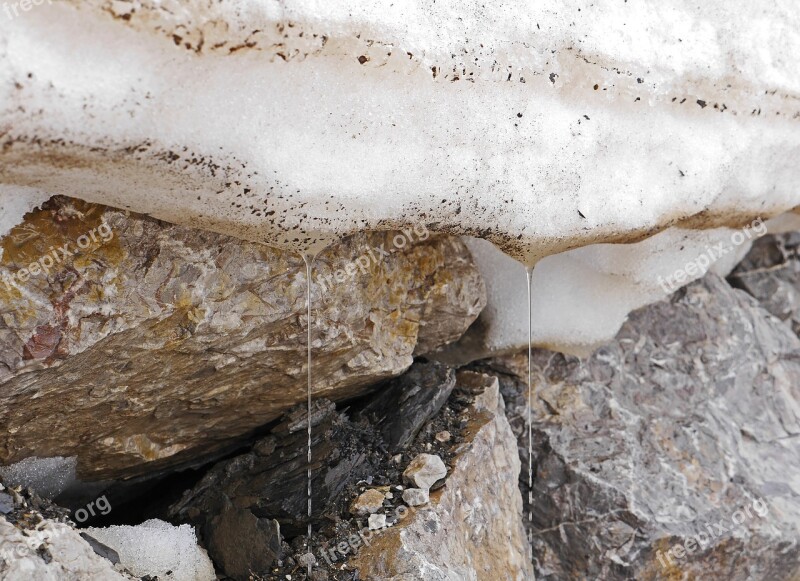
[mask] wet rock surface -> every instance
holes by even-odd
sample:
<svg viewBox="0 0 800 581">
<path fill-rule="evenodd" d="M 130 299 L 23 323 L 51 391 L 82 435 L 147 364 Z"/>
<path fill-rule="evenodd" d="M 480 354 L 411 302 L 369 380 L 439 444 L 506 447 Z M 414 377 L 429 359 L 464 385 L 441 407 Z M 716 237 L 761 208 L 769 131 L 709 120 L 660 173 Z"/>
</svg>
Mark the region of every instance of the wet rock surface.
<svg viewBox="0 0 800 581">
<path fill-rule="evenodd" d="M 800 572 L 800 438 L 800 342 L 790 327 L 768 313 L 757 301 L 712 274 L 661 302 L 634 313 L 613 342 L 585 360 L 535 349 L 533 363 L 533 490 L 525 509 L 534 517 L 529 526 L 537 579 L 760 579 L 795 580 Z M 520 455 L 527 466 L 526 393 L 526 354 L 481 362 L 476 367 L 500 376 L 509 416 L 520 443 Z M 525 498 L 528 494 L 526 465 L 520 482 Z"/>
<path fill-rule="evenodd" d="M 78 456 L 78 477 L 93 480 L 149 475 L 220 454 L 304 399 L 306 388 L 306 269 L 300 256 L 204 231 L 174 226 L 143 216 L 58 197 L 29 215 L 3 239 L 0 266 L 0 426 L 0 463 L 9 464 L 29 457 Z M 417 356 L 459 337 L 479 313 L 486 299 L 482 281 L 464 244 L 456 238 L 431 236 L 421 230 L 404 239 L 403 248 L 394 247 L 395 233 L 360 234 L 321 254 L 315 263 L 312 289 L 315 395 L 337 400 L 353 397 L 381 380 L 401 374 Z M 51 256 L 56 263 L 43 272 L 42 258 Z M 375 261 L 354 263 L 371 251 Z"/>
</svg>

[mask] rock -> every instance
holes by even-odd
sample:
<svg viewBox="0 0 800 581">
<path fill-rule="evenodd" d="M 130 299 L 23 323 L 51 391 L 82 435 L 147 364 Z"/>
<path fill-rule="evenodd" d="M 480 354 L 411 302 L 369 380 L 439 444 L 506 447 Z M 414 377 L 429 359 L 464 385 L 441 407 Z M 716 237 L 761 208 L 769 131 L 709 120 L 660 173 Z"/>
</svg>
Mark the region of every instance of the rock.
<svg viewBox="0 0 800 581">
<path fill-rule="evenodd" d="M 300 556 L 297 560 L 300 565 L 304 568 L 313 567 L 316 563 L 316 557 L 311 553 L 305 553 Z"/>
<path fill-rule="evenodd" d="M 442 443 L 446 443 L 450 441 L 451 437 L 451 435 L 449 431 L 445 430 L 440 432 L 439 432 L 435 435 L 435 439 L 439 442 Z"/>
<path fill-rule="evenodd" d="M 715 275 L 709 275 L 668 299 L 634 313 L 614 341 L 585 360 L 535 349 L 533 360 L 533 480 L 530 529 L 537 579 L 652 580 L 666 578 L 795 580 L 800 569 L 800 439 L 800 341 L 788 325 L 768 313 L 752 298 Z M 520 456 L 528 463 L 526 416 L 526 353 L 481 363 L 477 368 L 496 373 L 502 380 L 509 416 L 520 440 Z M 521 483 L 528 494 L 526 465 Z"/>
<path fill-rule="evenodd" d="M 14 504 L 13 499 L 8 493 L 4 492 L 0 492 L 0 514 L 6 514 L 12 511 Z"/>
<path fill-rule="evenodd" d="M 736 288 L 740 288 L 758 300 L 762 307 L 781 320 L 787 322 L 796 334 L 800 335 L 800 233 L 793 232 L 781 235 L 770 235 L 756 242 L 751 251 L 729 276 L 728 281 Z"/>
<path fill-rule="evenodd" d="M 217 234 L 163 223 L 148 217 L 59 197 L 31 213 L 0 242 L 0 426 L 0 464 L 11 464 L 30 457 L 77 457 L 77 476 L 85 481 L 133 477 L 197 463 L 236 447 L 244 437 L 306 399 L 306 274 L 301 256 Z M 485 304 L 485 287 L 466 247 L 456 238 L 427 236 L 412 235 L 400 249 L 393 246 L 394 232 L 359 234 L 322 253 L 315 264 L 313 280 L 315 390 L 333 401 L 353 397 L 376 383 L 403 373 L 414 357 L 459 337 Z M 16 274 L 67 244 L 68 253 L 45 273 L 19 280 Z M 363 269 L 347 266 L 375 246 L 389 252 Z M 92 233 L 96 241 L 79 253 L 78 241 Z M 338 281 L 336 273 L 354 272 Z"/>
<path fill-rule="evenodd" d="M 456 383 L 454 370 L 438 362 L 416 361 L 404 375 L 389 382 L 379 389 L 387 393 L 385 397 L 377 398 L 359 414 L 373 423 L 380 424 L 384 441 L 392 452 L 404 449 L 414 438 L 426 422 L 438 412 L 447 400 Z"/>
<path fill-rule="evenodd" d="M 427 489 L 413 488 L 408 488 L 403 491 L 402 497 L 405 503 L 412 507 L 419 506 L 426 504 L 430 501 L 429 496 L 429 492 Z"/>
<path fill-rule="evenodd" d="M 279 523 L 275 520 L 256 517 L 250 510 L 237 508 L 227 502 L 221 512 L 213 517 L 205 529 L 204 541 L 210 556 L 221 570 L 234 579 L 248 581 L 251 571 L 267 570 L 281 554 L 281 536 Z"/>
<path fill-rule="evenodd" d="M 108 560 L 115 565 L 120 563 L 119 554 L 109 547 L 98 541 L 88 534 L 83 532 L 79 535 L 91 546 L 93 551 L 98 555 Z"/>
<path fill-rule="evenodd" d="M 0 517 L 0 581 L 12 581 L 32 579 L 47 581 L 59 581 L 66 579 L 97 581 L 132 579 L 129 575 L 114 570 L 111 562 L 99 555 L 66 518 L 67 511 L 40 499 L 29 491 L 2 487 L 7 491 L 0 493 L 8 498 L 7 509 Z"/>
<path fill-rule="evenodd" d="M 516 440 L 505 416 L 503 400 L 499 394 L 497 378 L 472 373 L 459 374 L 458 384 L 482 385 L 482 391 L 469 409 L 467 417 L 469 439 L 460 446 L 453 470 L 447 481 L 447 486 L 431 495 L 429 505 L 418 508 L 412 507 L 396 525 L 375 536 L 352 561 L 362 580 L 408 580 L 445 581 L 493 579 L 528 581 L 533 579 L 530 553 L 522 523 L 522 500 L 518 483 L 520 468 Z"/>
<path fill-rule="evenodd" d="M 439 456 L 428 454 L 418 454 L 411 462 L 404 472 L 403 475 L 404 482 L 426 490 L 428 490 L 438 481 L 447 476 L 447 468 Z"/>
<path fill-rule="evenodd" d="M 378 530 L 382 529 L 386 527 L 386 514 L 373 514 L 368 517 L 368 526 L 369 530 Z"/>
<path fill-rule="evenodd" d="M 350 510 L 351 514 L 358 516 L 366 516 L 374 513 L 381 509 L 386 496 L 379 491 L 374 489 L 370 489 L 358 496 L 351 505 Z"/>
<path fill-rule="evenodd" d="M 280 422 L 272 433 L 258 442 L 251 451 L 217 463 L 205 475 L 192 489 L 185 492 L 182 499 L 171 507 L 170 514 L 175 519 L 193 523 L 207 538 L 213 525 L 210 519 L 219 513 L 230 503 L 242 510 L 248 510 L 260 519 L 277 520 L 283 535 L 290 538 L 306 532 L 308 522 L 307 511 L 307 433 L 303 430 L 289 432 L 288 426 L 302 419 L 292 412 L 290 421 Z M 323 518 L 328 507 L 338 502 L 347 484 L 367 478 L 372 471 L 370 454 L 379 452 L 367 449 L 366 441 L 377 436 L 375 431 L 364 430 L 352 424 L 345 414 L 330 410 L 328 405 L 320 405 L 326 414 L 318 417 L 312 432 L 312 521 L 316 524 Z"/>
</svg>

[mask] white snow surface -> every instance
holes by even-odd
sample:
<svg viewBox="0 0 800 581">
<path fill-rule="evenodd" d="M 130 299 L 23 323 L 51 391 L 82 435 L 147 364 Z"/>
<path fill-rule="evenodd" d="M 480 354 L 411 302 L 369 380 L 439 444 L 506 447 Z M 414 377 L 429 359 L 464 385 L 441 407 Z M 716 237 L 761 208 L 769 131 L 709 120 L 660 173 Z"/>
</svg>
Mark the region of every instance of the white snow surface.
<svg viewBox="0 0 800 581">
<path fill-rule="evenodd" d="M 800 15 L 793 0 L 764 3 L 712 0 L 585 1 L 357 0 L 345 3 L 308 0 L 135 0 L 56 0 L 7 18 L 0 29 L 0 180 L 144 212 L 168 220 L 300 250 L 318 248 L 337 237 L 364 228 L 385 228 L 424 222 L 431 228 L 488 238 L 525 263 L 590 243 L 638 241 L 672 225 L 693 230 L 736 226 L 758 216 L 768 219 L 800 204 Z"/>
<path fill-rule="evenodd" d="M 117 552 L 122 566 L 138 577 L 148 575 L 176 581 L 214 581 L 216 577 L 212 564 L 205 550 L 199 547 L 194 529 L 189 525 L 174 526 L 158 519 L 153 519 L 136 526 L 120 525 L 103 528 L 86 528 L 89 535 Z M 173 572 L 167 575 L 168 570 Z"/>
</svg>

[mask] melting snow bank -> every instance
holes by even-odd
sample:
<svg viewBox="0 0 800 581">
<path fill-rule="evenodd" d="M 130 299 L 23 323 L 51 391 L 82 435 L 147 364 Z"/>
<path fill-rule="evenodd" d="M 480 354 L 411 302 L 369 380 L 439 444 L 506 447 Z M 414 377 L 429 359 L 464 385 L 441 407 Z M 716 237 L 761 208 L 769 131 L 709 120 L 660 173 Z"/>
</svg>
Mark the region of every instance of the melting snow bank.
<svg viewBox="0 0 800 581">
<path fill-rule="evenodd" d="M 487 238 L 524 262 L 592 243 L 638 241 L 670 226 L 698 229 L 733 227 L 791 210 L 800 203 L 800 18 L 792 3 L 690 2 L 591 3 L 584 0 L 537 3 L 513 0 L 490 6 L 476 0 L 356 1 L 344 4 L 301 1 L 182 2 L 74 0 L 37 5 L 5 23 L 0 34 L 0 170 L 3 184 L 25 185 L 151 214 L 162 219 L 296 249 L 319 246 L 347 232 L 423 222 L 431 228 Z"/>
<path fill-rule="evenodd" d="M 726 277 L 750 249 L 754 240 L 768 232 L 776 233 L 800 229 L 800 215 L 787 214 L 767 222 L 756 220 L 743 229 L 718 228 L 700 231 L 670 228 L 644 241 L 633 244 L 598 244 L 547 257 L 534 270 L 532 284 L 533 341 L 536 346 L 579 356 L 587 356 L 596 348 L 614 338 L 630 312 L 661 299 L 709 272 Z M 467 243 L 486 283 L 488 302 L 479 319 L 458 342 L 435 356 L 443 362 L 456 365 L 498 354 L 517 352 L 528 345 L 526 269 L 485 240 L 469 239 Z"/>
<path fill-rule="evenodd" d="M 194 529 L 188 525 L 175 526 L 157 519 L 153 519 L 136 526 L 112 526 L 104 528 L 89 528 L 85 531 L 93 538 L 117 552 L 119 556 L 121 566 L 140 578 L 148 575 L 152 577 L 167 578 L 177 581 L 213 581 L 216 577 L 212 564 L 205 550 L 198 546 Z"/>
</svg>

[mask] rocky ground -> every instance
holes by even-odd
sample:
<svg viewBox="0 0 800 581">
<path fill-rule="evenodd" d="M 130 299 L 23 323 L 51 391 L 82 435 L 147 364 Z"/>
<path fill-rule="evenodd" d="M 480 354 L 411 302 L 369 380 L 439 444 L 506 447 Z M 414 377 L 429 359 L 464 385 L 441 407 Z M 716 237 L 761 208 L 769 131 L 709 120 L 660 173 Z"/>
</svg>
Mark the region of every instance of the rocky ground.
<svg viewBox="0 0 800 581">
<path fill-rule="evenodd" d="M 280 252 L 110 209 L 56 198 L 3 240 L 0 274 L 15 273 L 41 251 L 106 223 L 115 236 L 26 285 L 0 283 L 0 465 L 0 477 L 0 579 L 17 580 L 30 572 L 41 579 L 360 580 L 629 579 L 800 580 L 800 263 L 798 234 L 762 238 L 726 280 L 712 274 L 631 315 L 614 340 L 583 359 L 539 348 L 532 353 L 533 401 L 527 402 L 527 353 L 481 358 L 460 367 L 437 354 L 464 334 L 486 303 L 485 286 L 464 242 L 447 236 L 417 239 L 362 270 L 355 266 L 367 248 L 391 248 L 392 234 L 369 234 L 352 239 L 320 260 L 322 282 L 314 287 L 312 414 L 306 406 L 305 269 L 300 260 Z M 311 511 L 308 507 L 307 437 L 311 425 Z"/>
</svg>

